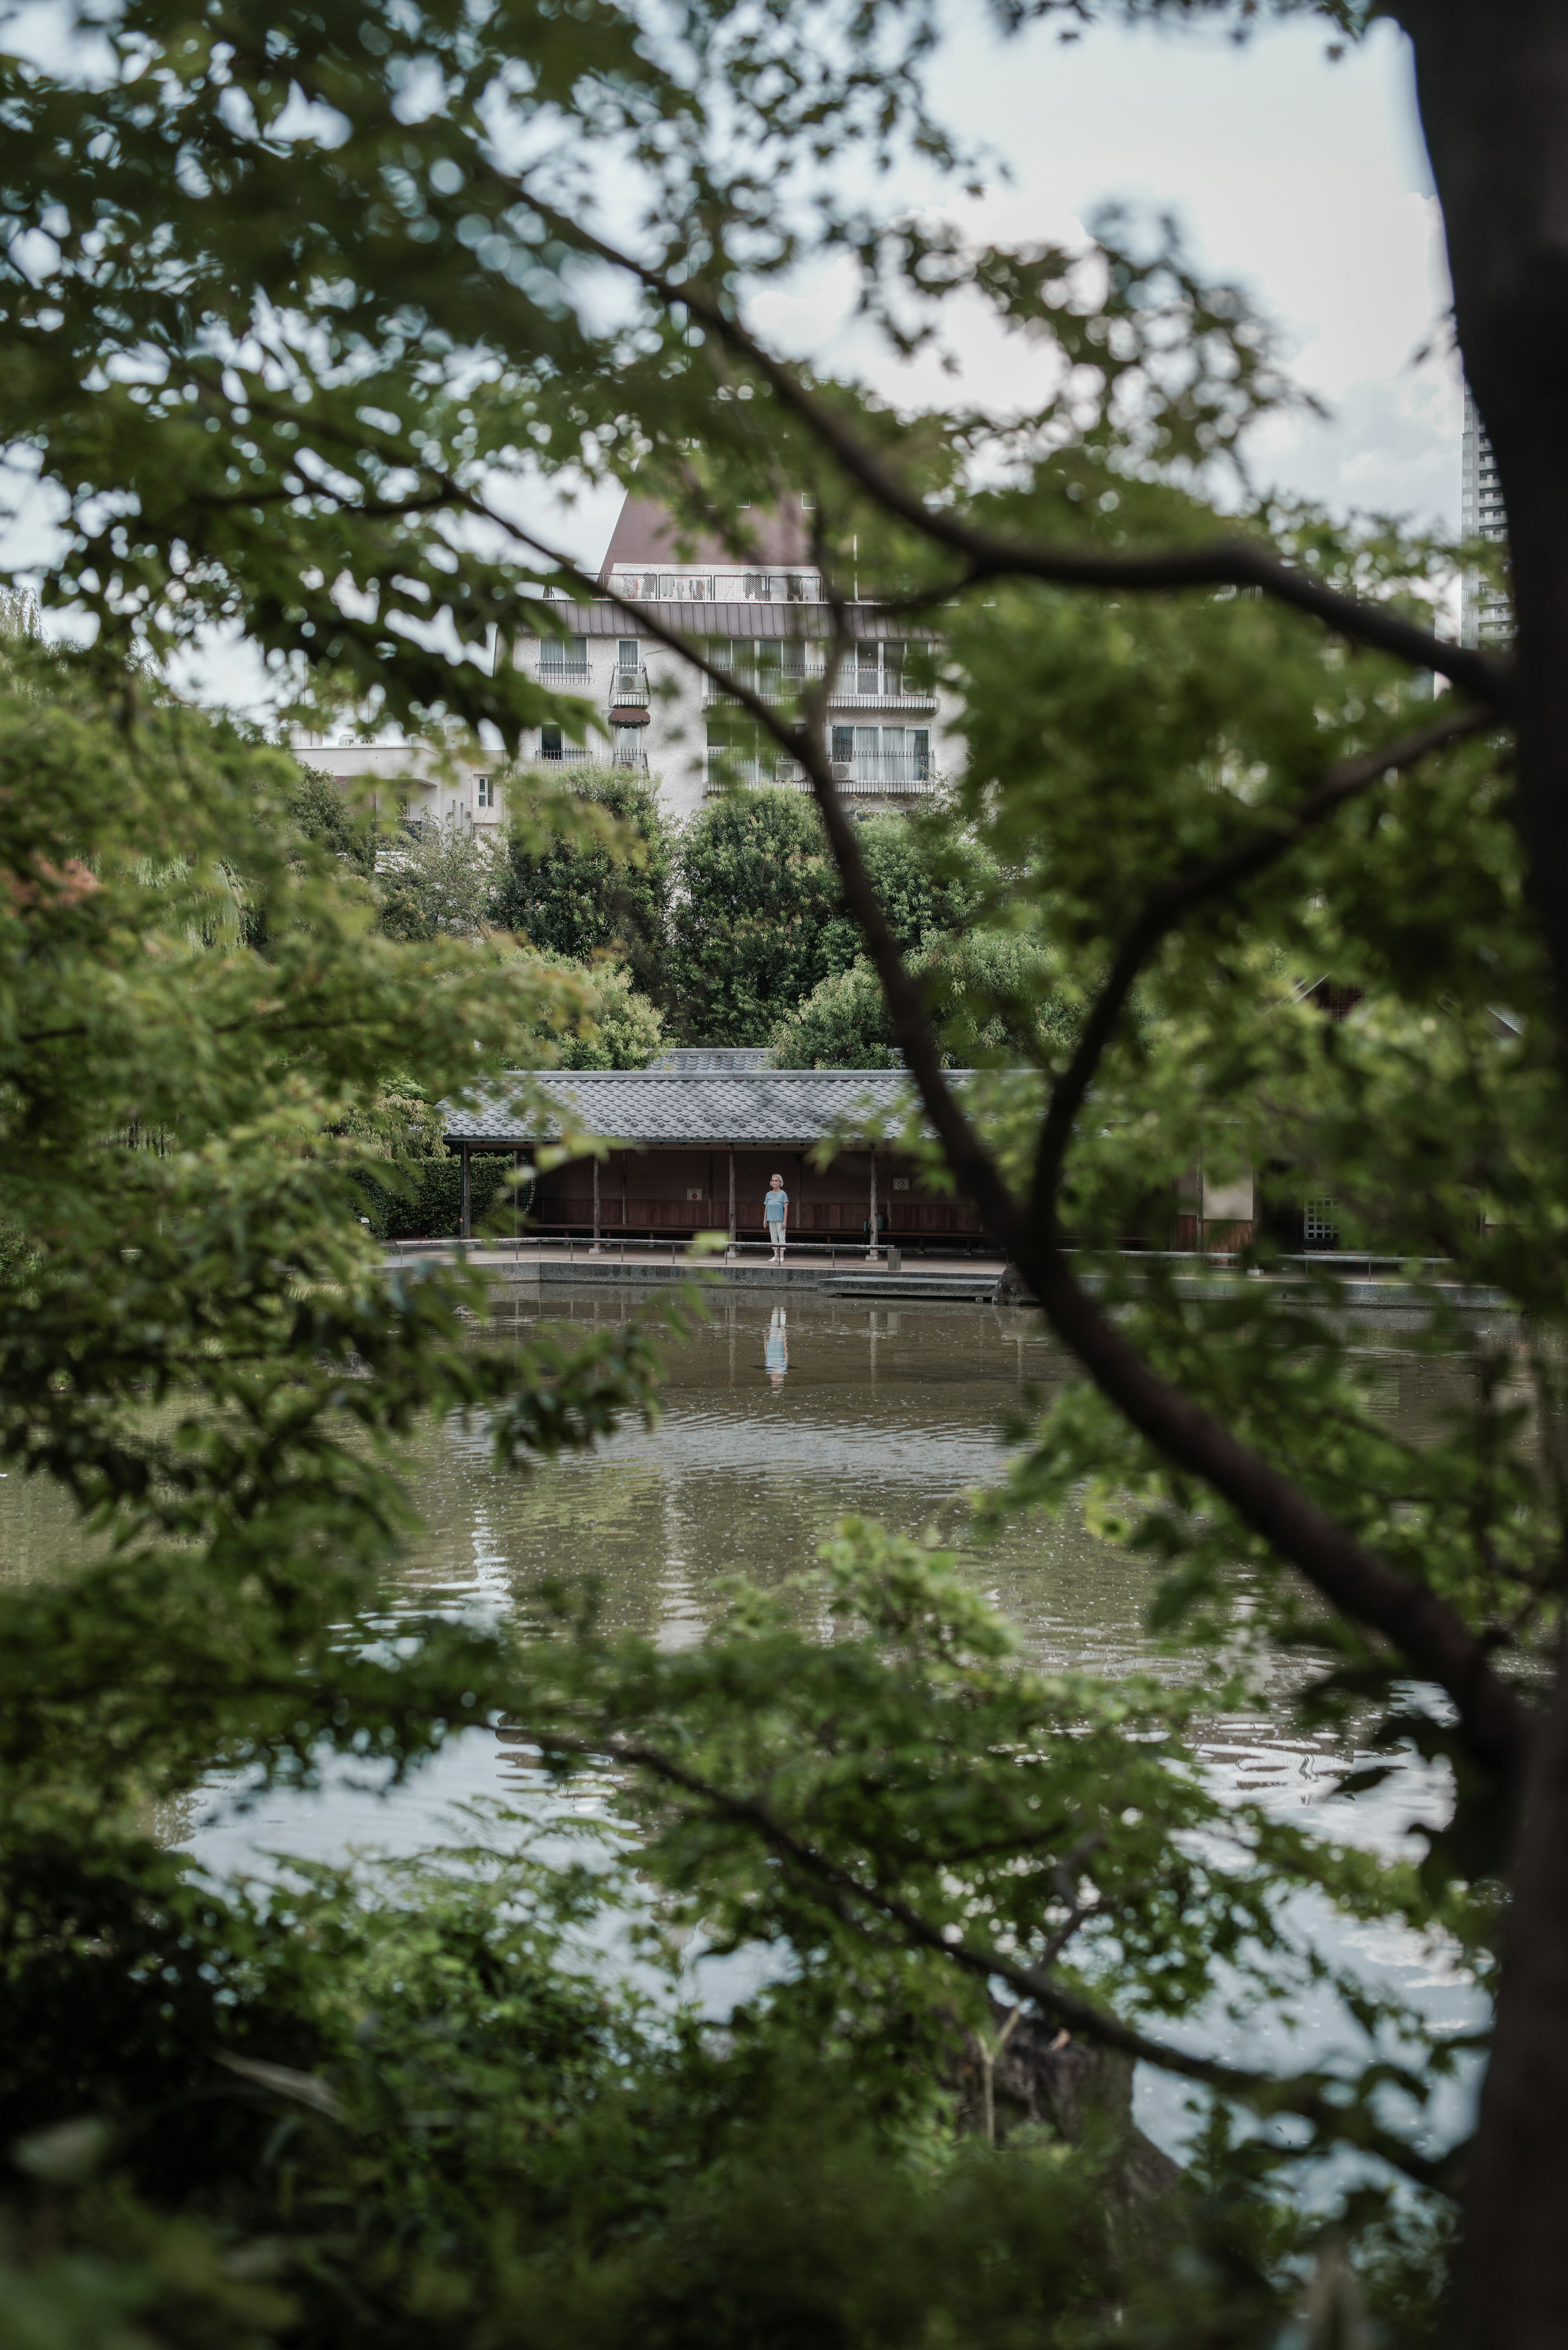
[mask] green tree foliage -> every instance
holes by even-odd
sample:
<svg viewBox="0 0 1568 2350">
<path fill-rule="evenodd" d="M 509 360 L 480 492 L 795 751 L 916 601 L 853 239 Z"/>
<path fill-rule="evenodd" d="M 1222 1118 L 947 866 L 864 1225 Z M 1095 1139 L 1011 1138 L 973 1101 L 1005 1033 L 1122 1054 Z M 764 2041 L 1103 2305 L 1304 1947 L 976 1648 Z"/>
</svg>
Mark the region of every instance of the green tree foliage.
<svg viewBox="0 0 1568 2350">
<path fill-rule="evenodd" d="M 958 936 L 928 931 L 919 949 L 908 957 L 910 972 L 919 979 L 945 1066 L 967 1067 L 999 1059 L 1013 1061 L 1045 1052 L 1072 1035 L 1075 1024 L 1070 1008 L 1055 998 L 1050 961 L 1029 940 L 992 931 L 972 931 Z M 831 973 L 780 1023 L 770 1041 L 770 1058 L 779 1067 L 891 1067 L 900 1065 L 881 982 L 863 953 L 849 967 Z"/>
<path fill-rule="evenodd" d="M 658 1009 L 634 987 L 630 972 L 613 963 L 599 962 L 580 971 L 581 1009 L 570 1032 L 553 1040 L 556 1066 L 576 1069 L 635 1069 L 647 1067 L 663 1043 L 663 1023 Z M 569 972 L 571 966 L 558 962 L 552 968 Z"/>
<path fill-rule="evenodd" d="M 844 941 L 839 889 L 815 811 L 799 794 L 774 787 L 729 792 L 707 805 L 681 837 L 677 858 L 669 977 L 680 1035 L 691 1041 L 724 1045 L 764 1042 L 779 1017 L 815 986 L 829 967 L 828 932 Z"/>
<path fill-rule="evenodd" d="M 510 822 L 504 865 L 493 880 L 486 910 L 491 923 L 517 933 L 540 953 L 556 961 L 583 962 L 608 953 L 625 961 L 639 993 L 659 1001 L 665 985 L 664 962 L 673 844 L 654 784 L 624 769 L 587 767 L 571 771 L 570 797 L 610 820 L 607 833 L 540 837 L 524 816 L 527 778 L 520 775 L 507 785 Z"/>
<path fill-rule="evenodd" d="M 904 953 L 915 952 L 936 935 L 957 932 L 974 918 L 997 879 L 987 859 L 948 825 L 924 820 L 919 808 L 871 815 L 857 826 L 857 842 L 895 939 Z M 826 925 L 824 947 L 829 972 L 846 971 L 863 952 L 863 935 L 846 909 Z"/>
<path fill-rule="evenodd" d="M 1512 503 L 1520 670 L 1432 632 L 1462 557 L 1384 526 L 1261 502 L 1231 463 L 1246 434 L 1294 398 L 1267 326 L 1169 234 L 981 248 L 928 212 L 881 225 L 860 157 L 961 161 L 920 95 L 932 16 L 795 0 L 759 13 L 695 0 L 673 28 L 613 1 L 589 14 L 274 6 L 264 29 L 130 0 L 94 16 L 90 64 L 6 61 L 0 432 L 58 518 L 44 605 L 96 631 L 93 661 L 26 666 L 0 709 L 5 1213 L 19 1238 L 0 1272 L 0 1449 L 61 1482 L 106 1547 L 75 1576 L 7 1591 L 0 1641 L 6 2099 L 18 2131 L 6 2251 L 35 2334 L 302 2341 L 749 2338 L 763 2289 L 804 2340 L 1276 2344 L 1300 2317 L 1316 2197 L 1415 2342 L 1461 2169 L 1468 2263 L 1455 2338 L 1555 2342 L 1568 2331 L 1568 1778 L 1560 1770 L 1565 910 L 1563 563 L 1554 338 L 1563 151 L 1556 21 L 1537 10 L 1500 43 L 1484 11 L 1404 6 L 1449 218 L 1459 331 Z M 515 752 L 522 730 L 584 706 L 489 656 L 529 628 L 568 624 L 542 590 L 595 584 L 540 541 L 539 473 L 623 480 L 744 560 L 762 499 L 810 489 L 822 651 L 852 650 L 848 604 L 880 594 L 939 629 L 970 748 L 951 816 L 1002 876 L 1058 1018 L 1022 1019 L 1012 983 L 966 989 L 966 1016 L 1011 1024 L 1023 1069 L 989 1069 L 961 1097 L 834 779 L 824 693 L 721 675 L 702 639 L 645 622 L 805 779 L 705 811 L 683 854 L 672 972 L 686 1032 L 746 1042 L 836 967 L 826 932 L 850 909 L 912 1075 L 911 1148 L 974 1201 L 1085 1376 L 1016 1433 L 1002 1509 L 1082 1504 L 1153 1570 L 1156 1627 L 1205 1648 L 1204 1699 L 1279 1713 L 1370 1754 L 1346 1799 L 1412 1750 L 1448 1768 L 1446 1814 L 1386 1864 L 1259 1814 L 1220 1814 L 1187 1749 L 1199 1700 L 1028 1673 L 933 1564 L 857 1534 L 836 1638 L 747 1602 L 698 1650 L 633 1648 L 567 1599 L 527 1641 L 507 1627 L 418 1621 L 386 1584 L 404 1506 L 385 1465 L 418 1410 L 483 1413 L 504 1463 L 650 1409 L 640 1327 L 572 1357 L 461 1346 L 448 1279 L 388 1283 L 354 1213 L 366 1117 L 398 1074 L 430 1098 L 496 1076 L 519 1035 L 565 1033 L 581 993 L 432 917 L 415 939 L 377 932 L 369 892 L 320 844 L 256 813 L 298 779 L 286 761 L 163 703 L 151 665 L 214 625 L 246 633 L 318 727 L 342 709 Z M 307 1782 L 335 1745 L 410 1769 L 471 1714 L 525 1728 L 546 1766 L 612 1806 L 651 1922 L 787 1962 L 726 2035 L 628 2022 L 606 1991 L 604 2041 L 551 1938 L 560 1874 L 415 1950 L 421 1901 L 335 1893 L 306 1929 L 191 1876 L 146 1833 L 213 1766 Z M 968 2165 L 927 2095 L 942 2037 L 994 2026 L 993 1985 L 1058 2034 L 1172 2072 L 1210 2102 L 1172 2251 L 1108 2227 L 1116 2200 L 1084 2160 Z M 756 292 L 807 260 L 857 271 L 868 330 L 940 343 L 950 296 L 1026 343 L 1027 411 L 895 413 L 779 359 L 747 323 Z M 1299 1929 L 1311 1903 L 1428 1937 L 1498 2002 L 1496 2054 L 1473 2146 L 1454 2158 L 1428 2133 L 1454 2050 L 1357 1978 L 1336 1978 Z M 1412 1266 L 1442 1410 L 1410 1441 L 1382 1410 L 1334 1280 L 1282 1252 L 1293 1202 Z M 1262 1207 L 1243 1279 L 1182 1281 L 1120 1253 L 1150 1183 L 1258 1170 Z M 1342 2058 L 1303 2075 L 1215 2054 L 1220 2000 L 1338 2002 Z M 1345 2339 L 1356 2314 L 1334 2248 L 1312 2288 Z M 636 250 L 618 250 L 600 191 L 624 189 Z M 1468 1319 L 1455 1289 L 1484 1288 L 1513 1318 Z M 490 2135 L 541 2117 L 510 2171 Z"/>
<path fill-rule="evenodd" d="M 368 875 L 375 871 L 377 841 L 369 822 L 352 807 L 342 789 L 330 777 L 302 763 L 296 785 L 288 795 L 286 804 L 287 820 L 294 830 L 303 837 L 320 843 L 354 869 Z"/>
<path fill-rule="evenodd" d="M 442 937 L 476 938 L 483 926 L 494 879 L 495 853 L 488 839 L 465 823 L 428 818 L 402 823 L 393 836 L 377 846 L 376 867 L 382 929 L 389 938 L 426 943 Z"/>
</svg>

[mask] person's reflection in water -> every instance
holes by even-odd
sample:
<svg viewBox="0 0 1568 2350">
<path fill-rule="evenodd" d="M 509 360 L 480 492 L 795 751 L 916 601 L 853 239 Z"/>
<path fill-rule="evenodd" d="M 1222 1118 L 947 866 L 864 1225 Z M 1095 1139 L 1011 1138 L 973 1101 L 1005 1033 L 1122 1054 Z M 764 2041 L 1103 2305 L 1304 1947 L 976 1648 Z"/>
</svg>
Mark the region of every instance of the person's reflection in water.
<svg viewBox="0 0 1568 2350">
<path fill-rule="evenodd" d="M 788 1367 L 788 1346 L 786 1315 L 784 1307 L 775 1305 L 773 1309 L 764 1348 L 764 1364 L 774 1391 L 781 1391 Z"/>
</svg>

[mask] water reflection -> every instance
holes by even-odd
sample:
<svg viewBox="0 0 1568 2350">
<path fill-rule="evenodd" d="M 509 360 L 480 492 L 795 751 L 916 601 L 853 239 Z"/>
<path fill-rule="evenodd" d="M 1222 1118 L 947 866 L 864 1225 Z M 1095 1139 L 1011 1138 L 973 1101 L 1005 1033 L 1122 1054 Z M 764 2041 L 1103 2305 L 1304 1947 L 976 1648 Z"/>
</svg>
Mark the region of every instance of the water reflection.
<svg viewBox="0 0 1568 2350">
<path fill-rule="evenodd" d="M 406 1566 L 407 1607 L 504 1612 L 542 1577 L 596 1580 L 610 1623 L 678 1649 L 699 1640 L 736 1574 L 772 1586 L 808 1567 L 841 1516 L 863 1512 L 897 1530 L 962 1540 L 968 1495 L 1003 1468 L 998 1430 L 1027 1385 L 1049 1398 L 1072 1368 L 1032 1313 L 907 1301 L 893 1309 L 807 1295 L 784 1306 L 731 1292 L 670 1359 L 664 1420 L 652 1433 L 631 1428 L 597 1451 L 522 1477 L 495 1471 L 483 1428 L 426 1427 L 405 1463 L 426 1527 Z M 450 1835 L 456 1802 L 509 1794 L 532 1807 L 539 1790 L 526 1748 L 486 1729 L 455 1735 L 439 1759 L 388 1803 L 345 1765 L 314 1795 L 272 1794 L 245 1812 L 220 1784 L 173 1829 L 215 1871 L 252 1868 L 269 1849 L 337 1858 L 354 1846 L 408 1850 Z M 1145 1629 L 1149 1570 L 1065 1513 L 1014 1524 L 992 1546 L 964 1554 L 965 1569 L 1019 1628 L 1035 1660 L 1116 1676 L 1141 1667 L 1174 1673 L 1204 1669 L 1200 1660 L 1159 1653 Z M 1306 1661 L 1276 1667 L 1276 1687 L 1253 1713 L 1212 1719 L 1200 1753 L 1220 1783 L 1390 1852 L 1407 1844 L 1411 1822 L 1438 1814 L 1448 1794 L 1441 1774 L 1413 1763 L 1355 1806 L 1332 1792 L 1348 1757 L 1345 1741 L 1301 1731 L 1278 1697 Z M 1475 2022 L 1475 1993 L 1411 1938 L 1303 1913 L 1303 1929 L 1376 1984 L 1402 1991 L 1454 2030 Z M 83 1554 L 80 1533 L 58 1488 L 13 1478 L 0 1493 L 0 1580 L 26 1583 Z M 1407 1434 L 1436 1428 L 1456 1399 L 1463 1366 L 1388 1349 L 1381 1357 L 1375 1407 Z M 589 1331 L 617 1323 L 640 1294 L 587 1287 L 505 1306 L 491 1336 L 503 1345 L 544 1322 Z M 1244 2062 L 1282 2055 L 1281 2019 L 1261 2014 L 1250 2026 L 1220 2026 L 1226 2054 Z M 1139 2119 L 1174 2147 L 1183 2132 L 1179 2094 L 1155 2079 L 1140 2085 Z M 1304 2012 L 1291 2062 L 1330 2051 L 1342 2026 L 1324 1994 L 1322 2016 Z"/>
<path fill-rule="evenodd" d="M 784 1305 L 728 1291 L 689 1342 L 670 1350 L 666 1418 L 652 1433 L 629 1429 L 590 1458 L 568 1460 L 524 1478 L 494 1471 L 483 1428 L 427 1427 L 411 1448 L 405 1467 L 426 1527 L 407 1565 L 407 1606 L 503 1611 L 541 1577 L 597 1580 L 609 1622 L 677 1648 L 700 1639 L 726 1580 L 739 1575 L 773 1586 L 809 1566 L 840 1517 L 859 1511 L 904 1532 L 962 1539 L 968 1494 L 1002 1469 L 997 1430 L 1027 1385 L 1049 1398 L 1072 1370 L 1034 1314 L 912 1300 L 887 1309 L 807 1294 Z M 1036 1660 L 1116 1676 L 1141 1666 L 1181 1673 L 1202 1666 L 1158 1652 L 1145 1630 L 1149 1571 L 1068 1514 L 1023 1522 L 965 1560 L 966 1570 L 1018 1627 Z M 281 1798 L 247 1822 L 209 1815 L 199 1843 L 213 1859 L 297 1837 L 321 1850 L 360 1837 L 410 1845 L 432 1833 L 452 1794 L 506 1793 L 517 1758 L 483 1731 L 461 1740 L 441 1769 L 420 1775 L 389 1809 L 341 1794 L 327 1804 Z M 1287 1676 L 1314 1669 L 1307 1662 L 1276 1667 L 1278 1684 L 1255 1713 L 1213 1721 L 1204 1755 L 1221 1781 L 1287 1809 L 1326 1804 L 1345 1748 L 1328 1734 L 1302 1733 L 1279 1699 Z M 28 1581 L 83 1552 L 67 1497 L 47 1482 L 13 1479 L 0 1490 L 0 1581 Z M 1381 1354 L 1375 1407 L 1411 1434 L 1438 1424 L 1465 1374 L 1460 1365 L 1387 1349 Z M 640 1294 L 585 1285 L 506 1305 L 494 1318 L 499 1344 L 547 1322 L 588 1332 L 618 1322 Z M 1442 1780 L 1410 1770 L 1354 1814 L 1356 1835 L 1396 1846 L 1413 1818 L 1430 1814 L 1444 1798 Z"/>
</svg>

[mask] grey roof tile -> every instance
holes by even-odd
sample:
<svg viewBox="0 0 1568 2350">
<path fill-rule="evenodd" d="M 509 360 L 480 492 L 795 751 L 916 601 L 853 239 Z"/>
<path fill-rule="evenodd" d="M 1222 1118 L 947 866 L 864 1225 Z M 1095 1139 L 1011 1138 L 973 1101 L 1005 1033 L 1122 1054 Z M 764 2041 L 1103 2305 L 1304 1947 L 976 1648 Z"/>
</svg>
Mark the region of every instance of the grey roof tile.
<svg viewBox="0 0 1568 2350">
<path fill-rule="evenodd" d="M 530 1080 L 577 1126 L 611 1139 L 647 1144 L 803 1144 L 823 1139 L 842 1121 L 879 1113 L 879 1134 L 896 1135 L 912 1101 L 909 1081 L 903 1071 L 742 1070 L 711 1075 L 656 1068 L 642 1071 L 545 1073 Z M 446 1105 L 445 1131 L 450 1141 L 515 1145 L 556 1138 L 561 1124 L 496 1093 L 481 1098 L 472 1109 Z"/>
</svg>

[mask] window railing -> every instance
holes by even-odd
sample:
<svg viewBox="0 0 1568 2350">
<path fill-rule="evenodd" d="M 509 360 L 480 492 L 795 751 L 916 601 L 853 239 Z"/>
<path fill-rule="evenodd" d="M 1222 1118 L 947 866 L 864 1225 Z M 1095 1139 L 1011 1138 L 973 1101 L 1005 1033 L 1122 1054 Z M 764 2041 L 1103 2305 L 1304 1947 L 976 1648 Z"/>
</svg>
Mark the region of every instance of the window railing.
<svg viewBox="0 0 1568 2350">
<path fill-rule="evenodd" d="M 804 771 L 793 761 L 787 759 L 754 758 L 711 748 L 707 752 L 706 790 L 711 795 L 737 784 L 751 787 L 773 786 L 799 789 L 807 788 Z"/>
<path fill-rule="evenodd" d="M 544 745 L 536 756 L 545 763 L 574 764 L 589 763 L 593 755 L 587 747 L 572 744 Z"/>
<path fill-rule="evenodd" d="M 829 707 L 900 707 L 935 709 L 938 699 L 935 684 L 921 684 L 908 681 L 895 671 L 881 675 L 845 667 L 840 671 L 828 696 Z"/>
<path fill-rule="evenodd" d="M 929 757 L 915 754 L 877 754 L 834 763 L 832 773 L 840 790 L 854 795 L 910 795 L 930 791 L 935 787 Z"/>
</svg>

